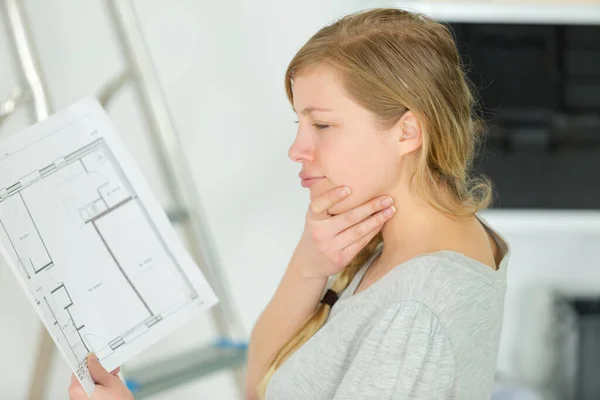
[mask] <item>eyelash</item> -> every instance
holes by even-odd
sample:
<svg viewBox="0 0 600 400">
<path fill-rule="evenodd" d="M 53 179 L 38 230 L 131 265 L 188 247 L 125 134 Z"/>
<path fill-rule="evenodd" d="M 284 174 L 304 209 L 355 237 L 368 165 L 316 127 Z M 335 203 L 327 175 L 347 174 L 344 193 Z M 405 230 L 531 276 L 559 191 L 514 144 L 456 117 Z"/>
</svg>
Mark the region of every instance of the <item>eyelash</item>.
<svg viewBox="0 0 600 400">
<path fill-rule="evenodd" d="M 324 130 L 331 126 L 329 125 L 313 123 L 312 126 L 319 130 Z M 298 124 L 300 122 L 298 121 L 294 121 L 294 123 Z"/>
</svg>

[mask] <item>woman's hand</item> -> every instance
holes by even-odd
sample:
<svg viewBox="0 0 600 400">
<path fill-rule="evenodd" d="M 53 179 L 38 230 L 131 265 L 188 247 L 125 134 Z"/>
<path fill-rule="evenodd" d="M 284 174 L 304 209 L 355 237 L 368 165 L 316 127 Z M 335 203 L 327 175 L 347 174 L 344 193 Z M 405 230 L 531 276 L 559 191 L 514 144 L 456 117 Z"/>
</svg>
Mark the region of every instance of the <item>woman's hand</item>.
<svg viewBox="0 0 600 400">
<path fill-rule="evenodd" d="M 349 189 L 343 187 L 334 189 L 319 196 L 312 201 L 307 213 L 304 231 L 296 252 L 303 265 L 302 273 L 305 278 L 318 278 L 335 275 L 344 269 L 350 262 L 370 241 L 381 229 L 385 223 L 395 214 L 396 209 L 392 205 L 393 199 L 389 196 L 384 196 L 373 199 L 355 208 L 337 215 L 331 215 L 328 211 L 334 206 L 350 194 Z"/>
<path fill-rule="evenodd" d="M 106 371 L 95 355 L 88 355 L 88 367 L 90 374 L 96 385 L 91 397 L 92 400 L 134 400 L 134 396 L 127 388 L 118 376 L 119 368 L 110 373 Z M 74 375 L 72 375 L 71 382 L 68 392 L 71 400 L 89 400 L 90 398 Z"/>
</svg>

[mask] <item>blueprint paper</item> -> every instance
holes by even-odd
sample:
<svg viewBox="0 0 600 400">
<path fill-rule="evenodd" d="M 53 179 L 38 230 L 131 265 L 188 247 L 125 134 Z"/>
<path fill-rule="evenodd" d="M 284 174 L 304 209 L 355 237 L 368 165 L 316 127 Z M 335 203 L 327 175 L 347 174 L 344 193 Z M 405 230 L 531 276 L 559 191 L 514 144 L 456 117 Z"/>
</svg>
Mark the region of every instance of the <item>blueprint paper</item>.
<svg viewBox="0 0 600 400">
<path fill-rule="evenodd" d="M 219 301 L 201 272 L 184 248 L 161 206 L 152 194 L 139 169 L 124 146 L 101 105 L 94 98 L 87 98 L 5 140 L 0 142 L 0 250 L 66 361 L 90 395 L 94 386 L 86 365 L 86 355 L 94 351 L 104 367 L 111 371 Z"/>
</svg>

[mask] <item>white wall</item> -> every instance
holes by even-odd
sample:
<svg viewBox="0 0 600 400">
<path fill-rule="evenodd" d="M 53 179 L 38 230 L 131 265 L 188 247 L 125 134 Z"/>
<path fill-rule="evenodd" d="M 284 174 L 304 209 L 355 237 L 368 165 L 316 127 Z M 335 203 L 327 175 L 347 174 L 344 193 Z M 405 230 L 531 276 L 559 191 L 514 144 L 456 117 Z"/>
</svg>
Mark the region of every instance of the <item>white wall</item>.
<svg viewBox="0 0 600 400">
<path fill-rule="evenodd" d="M 561 352 L 556 346 L 561 340 L 560 336 L 565 329 L 563 316 L 552 302 L 569 296 L 600 296 L 600 245 L 600 211 L 488 211 L 485 215 L 487 220 L 502 233 L 511 245 L 512 255 L 507 277 L 507 295 L 505 307 L 505 318 L 498 362 L 498 373 L 505 380 L 511 382 L 518 381 L 544 392 L 554 388 L 558 380 L 553 375 L 553 367 L 562 374 L 572 373 L 572 359 L 561 358 Z M 546 399 L 561 399 L 556 397 L 547 397 Z"/>
<path fill-rule="evenodd" d="M 188 1 L 146 1 L 135 3 L 177 127 L 193 167 L 198 188 L 221 257 L 241 311 L 245 328 L 249 332 L 256 318 L 273 292 L 299 236 L 308 197 L 296 178 L 300 168 L 287 159 L 287 150 L 295 134 L 294 116 L 285 98 L 283 76 L 287 63 L 305 40 L 320 27 L 343 13 L 353 10 L 354 4 L 346 0 L 324 2 L 316 0 L 297 2 L 239 0 L 226 2 Z M 60 109 L 84 96 L 96 94 L 101 85 L 120 71 L 123 65 L 102 1 L 59 1 L 25 0 L 55 109 Z M 0 266 L 0 313 L 3 322 L 0 334 L 0 371 L 0 399 L 25 399 L 34 359 L 38 326 L 37 319 L 7 267 Z M 170 200 L 161 186 L 138 110 L 133 104 L 134 92 L 128 87 L 111 106 L 110 115 L 130 150 L 146 172 L 151 185 L 167 208 Z M 131 362 L 136 365 L 170 352 L 200 345 L 216 335 L 207 317 L 201 316 L 187 327 L 168 338 L 158 347 Z M 231 399 L 235 396 L 229 374 L 222 373 L 156 398 L 190 398 Z M 2 25 L 0 36 L 0 99 L 9 93 L 17 78 Z M 56 356 L 47 400 L 65 398 L 70 374 L 62 360 Z M 28 113 L 21 111 L 2 126 L 0 133 L 6 135 L 26 126 Z"/>
<path fill-rule="evenodd" d="M 215 241 L 243 316 L 243 323 L 249 333 L 256 318 L 272 294 L 300 234 L 308 198 L 297 180 L 298 167 L 287 159 L 287 150 L 294 136 L 293 116 L 283 91 L 283 73 L 292 55 L 315 30 L 335 17 L 359 7 L 360 0 L 283 2 L 274 0 L 214 2 L 145 0 L 135 3 L 178 129 L 193 167 L 197 184 Z M 507 322 L 499 365 L 504 372 L 510 373 L 518 370 L 519 359 L 515 357 L 514 348 L 519 342 L 522 315 L 519 298 L 529 283 L 550 282 L 568 286 L 573 290 L 598 289 L 600 270 L 592 261 L 599 259 L 600 217 L 596 213 L 582 226 L 563 227 L 560 222 L 528 213 L 516 218 L 505 213 L 490 213 L 488 218 L 513 244 L 513 261 L 509 275 L 511 286 L 507 303 Z M 97 93 L 99 87 L 123 67 L 102 2 L 69 0 L 58 2 L 26 0 L 55 109 L 59 109 L 84 96 Z M 37 334 L 40 328 L 36 317 L 6 266 L 0 266 L 0 315 L 3 321 L 0 336 L 0 399 L 25 399 L 33 365 Z M 168 208 L 169 199 L 159 181 L 132 90 L 128 88 L 118 98 L 110 109 L 111 116 L 131 152 L 142 166 L 155 192 Z M 215 332 L 207 318 L 202 316 L 131 363 L 138 365 L 168 353 L 199 345 L 215 336 Z M 191 383 L 154 399 L 235 399 L 229 374 L 220 373 L 203 381 Z M 10 58 L 4 30 L 0 30 L 0 98 L 4 97 L 18 78 Z M 55 356 L 48 399 L 65 399 L 70 374 L 61 358 Z M 9 134 L 27 125 L 27 114 L 21 111 L 1 127 L 0 134 Z M 562 249 L 575 258 L 559 258 L 556 253 Z"/>
</svg>

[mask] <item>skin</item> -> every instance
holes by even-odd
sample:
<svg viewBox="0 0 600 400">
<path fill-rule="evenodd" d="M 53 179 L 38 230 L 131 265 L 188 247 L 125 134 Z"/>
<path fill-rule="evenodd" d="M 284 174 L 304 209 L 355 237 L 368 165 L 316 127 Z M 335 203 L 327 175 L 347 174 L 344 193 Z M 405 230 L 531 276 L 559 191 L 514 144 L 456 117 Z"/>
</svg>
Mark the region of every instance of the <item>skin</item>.
<svg viewBox="0 0 600 400">
<path fill-rule="evenodd" d="M 493 240 L 475 217 L 456 219 L 440 213 L 418 194 L 409 181 L 418 163 L 423 134 L 422 125 L 416 115 L 408 110 L 392 128 L 383 129 L 373 114 L 354 101 L 345 91 L 336 72 L 325 66 L 317 66 L 297 74 L 294 79 L 294 109 L 298 117 L 298 133 L 289 150 L 289 159 L 302 164 L 302 177 L 317 177 L 309 187 L 311 205 L 307 214 L 305 230 L 279 289 L 263 317 L 270 343 L 261 343 L 262 333 L 256 332 L 251 341 L 248 385 L 250 396 L 263 373 L 264 353 L 280 346 L 275 340 L 272 321 L 282 324 L 276 307 L 281 304 L 289 320 L 292 306 L 297 304 L 298 295 L 288 304 L 287 295 L 295 289 L 304 294 L 315 292 L 308 305 L 296 311 L 300 322 L 313 310 L 328 277 L 341 271 L 380 229 L 385 243 L 384 250 L 362 279 L 357 292 L 364 290 L 399 264 L 419 254 L 441 250 L 454 250 L 496 269 L 498 252 Z M 97 383 L 92 400 L 133 399 L 132 395 L 119 378 L 109 373 L 93 358 L 89 362 L 91 375 Z M 69 391 L 72 400 L 89 399 L 74 376 Z M 288 337 L 297 327 L 291 325 L 279 333 L 282 338 Z M 388 198 L 393 205 L 383 203 Z"/>
<path fill-rule="evenodd" d="M 357 290 L 363 290 L 397 265 L 419 254 L 441 250 L 454 250 L 496 269 L 498 248 L 476 217 L 460 219 L 452 218 L 438 211 L 417 193 L 410 181 L 418 162 L 423 133 L 422 124 L 414 113 L 407 111 L 395 125 L 387 129 L 382 129 L 375 116 L 352 99 L 345 91 L 339 77 L 333 69 L 320 65 L 302 72 L 294 78 L 294 109 L 298 116 L 298 130 L 296 138 L 288 153 L 292 160 L 301 163 L 303 172 L 310 175 L 323 177 L 309 187 L 311 201 L 341 185 L 351 188 L 353 194 L 330 208 L 329 213 L 333 215 L 347 212 L 370 199 L 385 195 L 391 196 L 397 209 L 396 213 L 381 229 L 386 246 L 382 254 L 370 269 Z"/>
<path fill-rule="evenodd" d="M 272 359 L 283 345 L 297 332 L 316 309 L 329 277 L 343 271 L 350 261 L 378 232 L 382 233 L 385 243 L 384 250 L 366 272 L 356 291 L 364 290 L 402 262 L 420 254 L 440 250 L 454 250 L 494 268 L 497 264 L 495 243 L 476 217 L 452 218 L 439 212 L 420 196 L 410 182 L 419 161 L 423 135 L 422 123 L 414 113 L 408 111 L 392 126 L 384 129 L 373 114 L 358 104 L 349 96 L 335 71 L 323 65 L 296 72 L 293 82 L 293 106 L 299 119 L 297 135 L 289 150 L 289 157 L 302 165 L 301 177 L 319 177 L 308 185 L 311 199 L 303 233 L 277 290 L 255 325 L 251 337 L 248 355 L 247 399 L 258 399 L 257 390 Z M 386 197 L 393 201 L 392 207 L 381 203 Z M 344 194 L 343 188 L 349 188 L 351 192 Z"/>
<path fill-rule="evenodd" d="M 93 354 L 89 354 L 87 359 L 88 367 L 91 376 L 96 383 L 96 386 L 91 396 L 91 400 L 134 400 L 133 394 L 127 388 L 117 375 L 120 369 L 120 367 L 109 373 L 101 364 L 97 357 Z M 71 380 L 71 384 L 68 390 L 69 400 L 88 400 L 90 399 L 77 379 L 73 374 Z"/>
</svg>

